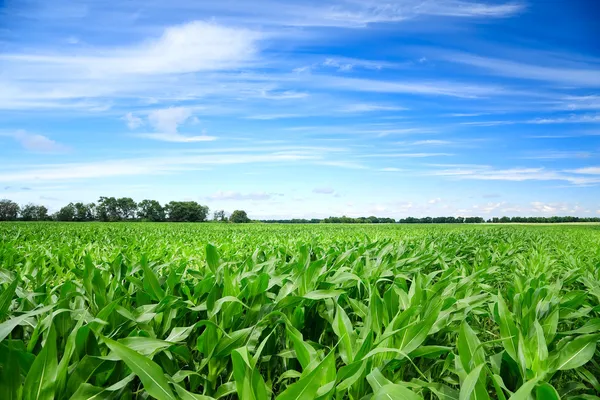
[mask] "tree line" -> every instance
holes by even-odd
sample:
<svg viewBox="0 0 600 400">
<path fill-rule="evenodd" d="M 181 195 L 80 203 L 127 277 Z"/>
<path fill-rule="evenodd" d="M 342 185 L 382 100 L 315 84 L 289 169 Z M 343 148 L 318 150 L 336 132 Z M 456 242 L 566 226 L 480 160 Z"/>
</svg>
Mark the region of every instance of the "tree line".
<svg viewBox="0 0 600 400">
<path fill-rule="evenodd" d="M 21 206 L 15 202 L 7 199 L 0 200 L 0 221 L 66 221 L 85 222 L 98 221 L 105 222 L 128 221 L 173 222 L 204 222 L 209 220 L 209 208 L 194 201 L 172 201 L 164 205 L 155 200 L 143 200 L 137 204 L 132 198 L 100 197 L 96 203 L 70 203 L 50 215 L 48 208 L 43 205 L 28 204 Z M 485 220 L 481 217 L 409 217 L 396 220 L 392 218 L 371 216 L 354 218 L 345 216 L 339 217 L 332 217 L 322 219 L 294 219 L 262 220 L 258 222 L 269 223 L 310 224 L 327 223 L 377 224 L 382 223 L 428 224 L 432 223 L 445 224 L 516 223 L 559 223 L 600 222 L 600 217 L 585 217 L 563 216 L 541 217 L 496 217 Z M 246 212 L 242 210 L 236 210 L 228 217 L 224 210 L 215 210 L 212 216 L 212 221 L 221 222 L 246 223 L 251 221 Z"/>
<path fill-rule="evenodd" d="M 96 203 L 70 203 L 60 209 L 53 214 L 49 214 L 48 208 L 42 205 L 28 204 L 21 206 L 13 201 L 5 199 L 0 200 L 0 221 L 67 221 L 84 222 L 97 221 L 106 222 L 127 221 L 172 222 L 203 222 L 209 219 L 209 208 L 194 201 L 172 201 L 164 205 L 155 200 L 143 200 L 137 203 L 131 198 L 100 197 Z M 244 210 L 235 210 L 228 218 L 224 210 L 218 210 L 213 213 L 213 221 L 224 222 L 244 223 L 251 222 Z"/>
</svg>

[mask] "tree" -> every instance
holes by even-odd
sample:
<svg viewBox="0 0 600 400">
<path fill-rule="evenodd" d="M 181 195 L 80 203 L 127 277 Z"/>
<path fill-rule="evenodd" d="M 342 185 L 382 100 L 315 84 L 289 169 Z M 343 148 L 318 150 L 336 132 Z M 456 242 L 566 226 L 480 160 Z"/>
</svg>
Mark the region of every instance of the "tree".
<svg viewBox="0 0 600 400">
<path fill-rule="evenodd" d="M 20 208 L 18 204 L 10 200 L 6 199 L 2 199 L 0 202 L 0 221 L 11 221 L 16 220 L 19 214 Z"/>
<path fill-rule="evenodd" d="M 45 206 L 41 205 L 40 206 L 30 203 L 26 205 L 21 209 L 21 216 L 22 220 L 27 221 L 42 221 L 48 219 L 48 213 L 47 215 L 48 210 Z"/>
<path fill-rule="evenodd" d="M 137 209 L 137 203 L 131 198 L 118 198 L 117 201 L 117 206 L 120 220 L 127 220 L 134 219 L 136 215 Z"/>
<path fill-rule="evenodd" d="M 76 209 L 74 204 L 73 203 L 69 203 L 68 205 L 61 208 L 55 215 L 55 219 L 59 221 L 73 221 L 75 217 L 76 213 Z"/>
<path fill-rule="evenodd" d="M 213 215 L 213 219 L 214 221 L 223 222 L 227 220 L 225 215 L 225 211 L 223 210 L 216 210 Z"/>
<path fill-rule="evenodd" d="M 21 209 L 21 216 L 22 220 L 27 221 L 32 221 L 37 220 L 37 211 L 38 207 L 34 204 L 30 203 L 26 205 Z"/>
<path fill-rule="evenodd" d="M 230 217 L 230 221 L 234 223 L 247 223 L 251 221 L 248 217 L 246 212 L 242 210 L 235 210 L 231 215 Z"/>
<path fill-rule="evenodd" d="M 172 201 L 165 206 L 165 211 L 168 216 L 168 220 L 174 222 L 200 222 L 205 221 L 209 210 L 207 206 L 203 206 L 193 201 L 180 202 Z"/>
<path fill-rule="evenodd" d="M 138 205 L 138 217 L 143 220 L 155 222 L 165 221 L 165 212 L 163 208 L 158 201 L 154 200 L 142 200 Z"/>
<path fill-rule="evenodd" d="M 86 204 L 79 202 L 74 204 L 75 213 L 74 220 L 79 221 L 90 221 L 94 220 L 94 212 L 95 204 L 93 203 Z"/>
<path fill-rule="evenodd" d="M 48 208 L 43 205 L 39 205 L 41 206 L 37 206 L 35 217 L 36 220 L 41 221 L 47 220 L 49 219 L 48 212 Z"/>
<path fill-rule="evenodd" d="M 117 201 L 114 197 L 100 197 L 98 201 L 97 210 L 97 218 L 101 221 L 118 221 L 120 217 L 119 213 L 119 209 Z"/>
</svg>

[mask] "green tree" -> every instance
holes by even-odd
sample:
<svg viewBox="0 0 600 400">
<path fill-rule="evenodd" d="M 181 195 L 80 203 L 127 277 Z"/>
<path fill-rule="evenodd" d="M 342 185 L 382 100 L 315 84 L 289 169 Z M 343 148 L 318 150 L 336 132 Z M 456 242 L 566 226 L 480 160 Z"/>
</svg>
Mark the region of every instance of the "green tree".
<svg viewBox="0 0 600 400">
<path fill-rule="evenodd" d="M 193 201 L 180 202 L 172 201 L 165 206 L 165 211 L 168 216 L 168 221 L 179 222 L 201 222 L 206 220 L 209 210 L 207 206 L 203 206 Z"/>
<path fill-rule="evenodd" d="M 131 198 L 117 198 L 117 204 L 119 219 L 124 220 L 130 220 L 136 218 L 137 207 L 137 203 Z"/>
<path fill-rule="evenodd" d="M 138 205 L 138 217 L 143 220 L 158 222 L 165 220 L 165 213 L 164 209 L 158 201 L 154 200 L 142 200 Z"/>
<path fill-rule="evenodd" d="M 94 220 L 94 210 L 95 206 L 93 203 L 85 204 L 81 202 L 78 202 L 74 204 L 75 211 L 74 220 L 79 221 L 90 221 Z"/>
<path fill-rule="evenodd" d="M 225 215 L 225 211 L 223 210 L 216 210 L 218 211 L 214 211 L 213 218 L 214 221 L 223 222 L 227 220 L 226 216 Z"/>
<path fill-rule="evenodd" d="M 61 208 L 55 215 L 55 219 L 59 221 L 73 221 L 76 215 L 76 209 L 74 204 L 73 203 L 69 203 L 69 204 Z"/>
<path fill-rule="evenodd" d="M 47 220 L 49 219 L 48 210 L 44 205 L 38 205 L 37 208 L 36 212 L 35 217 L 36 220 L 41 221 Z"/>
<path fill-rule="evenodd" d="M 10 200 L 6 199 L 2 199 L 0 202 L 0 221 L 12 221 L 17 219 L 19 214 L 20 208 L 18 204 Z"/>
<path fill-rule="evenodd" d="M 98 201 L 97 210 L 97 218 L 101 221 L 117 221 L 120 219 L 119 210 L 117 199 L 113 197 L 100 197 Z"/>
<path fill-rule="evenodd" d="M 22 220 L 27 221 L 32 221 L 37 220 L 37 212 L 38 206 L 34 204 L 30 203 L 26 205 L 21 209 L 21 216 Z"/>
<path fill-rule="evenodd" d="M 235 210 L 231 215 L 230 217 L 230 221 L 234 223 L 247 223 L 251 221 L 248 217 L 246 212 L 242 210 Z"/>
</svg>

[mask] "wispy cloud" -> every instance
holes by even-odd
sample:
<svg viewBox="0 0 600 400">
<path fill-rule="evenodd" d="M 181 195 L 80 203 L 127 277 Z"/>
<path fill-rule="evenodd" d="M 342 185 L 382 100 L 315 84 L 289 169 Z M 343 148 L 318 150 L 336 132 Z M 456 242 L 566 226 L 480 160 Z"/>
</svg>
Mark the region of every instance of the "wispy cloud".
<svg viewBox="0 0 600 400">
<path fill-rule="evenodd" d="M 398 106 L 386 105 L 378 104 L 359 103 L 355 104 L 351 104 L 343 107 L 339 111 L 346 113 L 362 113 L 367 112 L 390 111 L 398 111 L 407 110 L 407 108 Z"/>
<path fill-rule="evenodd" d="M 600 114 L 590 114 L 584 115 L 578 114 L 574 114 L 565 117 L 545 118 L 538 118 L 527 121 L 527 123 L 534 124 L 552 124 L 589 123 L 600 123 Z"/>
<path fill-rule="evenodd" d="M 554 59 L 555 65 L 548 65 L 548 59 L 544 65 L 540 65 L 497 58 L 480 56 L 461 52 L 444 51 L 440 51 L 437 56 L 450 62 L 464 64 L 485 70 L 496 75 L 539 81 L 545 81 L 563 84 L 574 85 L 581 87 L 600 87 L 600 68 L 596 66 L 584 64 L 577 67 L 569 66 L 561 66 L 566 63 L 560 59 Z"/>
<path fill-rule="evenodd" d="M 592 155 L 592 153 L 588 151 L 568 151 L 548 150 L 550 151 L 537 152 L 533 154 L 521 157 L 525 159 L 540 160 L 546 160 L 569 159 L 581 159 L 590 158 Z"/>
<path fill-rule="evenodd" d="M 173 133 L 177 132 L 178 127 L 185 122 L 191 117 L 192 113 L 190 109 L 185 107 L 170 107 L 168 108 L 155 110 L 149 113 L 148 118 L 151 125 L 158 131 Z"/>
<path fill-rule="evenodd" d="M 223 201 L 234 200 L 242 200 L 261 201 L 270 200 L 274 198 L 279 196 L 283 196 L 283 194 L 277 193 L 258 192 L 246 193 L 242 193 L 235 191 L 218 191 L 207 197 L 210 200 L 218 200 Z"/>
<path fill-rule="evenodd" d="M 161 36 L 143 43 L 123 48 L 95 48 L 87 54 L 78 53 L 70 55 L 52 55 L 17 53 L 0 55 L 0 59 L 7 61 L 25 63 L 33 67 L 48 67 L 53 72 L 71 73 L 76 77 L 86 77 L 92 79 L 136 74 L 157 75 L 173 73 L 183 73 L 203 71 L 220 70 L 237 67 L 253 58 L 257 50 L 257 42 L 261 37 L 260 33 L 241 28 L 233 28 L 202 21 L 194 21 L 181 25 L 173 26 L 165 29 Z"/>
<path fill-rule="evenodd" d="M 166 142 L 179 143 L 192 143 L 214 141 L 218 139 L 216 136 L 202 135 L 190 136 L 177 133 L 140 133 L 135 135 L 137 137 Z"/>
<path fill-rule="evenodd" d="M 380 168 L 379 171 L 384 172 L 400 172 L 405 170 L 399 168 L 393 167 L 383 167 L 385 168 Z"/>
<path fill-rule="evenodd" d="M 134 113 L 128 112 L 123 118 L 123 119 L 126 123 L 129 129 L 133 130 L 138 128 L 144 124 L 144 121 L 139 117 L 132 114 Z"/>
<path fill-rule="evenodd" d="M 465 168 L 456 168 L 437 170 L 425 172 L 426 175 L 447 177 L 452 179 L 467 180 L 511 181 L 515 182 L 534 181 L 565 181 L 573 185 L 580 186 L 594 185 L 600 183 L 600 178 L 582 177 L 574 174 L 583 173 L 584 169 L 574 171 L 552 170 L 544 168 L 516 168 L 498 169 L 486 166 L 474 166 Z M 588 171 L 593 172 L 593 168 Z"/>
<path fill-rule="evenodd" d="M 313 193 L 318 194 L 325 194 L 330 195 L 335 193 L 335 190 L 332 188 L 328 186 L 323 186 L 325 187 L 317 187 L 312 190 Z"/>
<path fill-rule="evenodd" d="M 452 156 L 455 154 L 447 153 L 430 153 L 422 152 L 420 153 L 388 153 L 366 154 L 362 155 L 359 157 L 368 158 L 418 158 L 437 157 L 441 157 Z"/>
<path fill-rule="evenodd" d="M 0 139 L 2 136 L 11 138 L 20 144 L 25 150 L 40 153 L 63 153 L 69 150 L 69 147 L 47 137 L 43 135 L 30 133 L 24 130 L 18 130 L 14 132 L 4 133 L 0 133 Z"/>
</svg>

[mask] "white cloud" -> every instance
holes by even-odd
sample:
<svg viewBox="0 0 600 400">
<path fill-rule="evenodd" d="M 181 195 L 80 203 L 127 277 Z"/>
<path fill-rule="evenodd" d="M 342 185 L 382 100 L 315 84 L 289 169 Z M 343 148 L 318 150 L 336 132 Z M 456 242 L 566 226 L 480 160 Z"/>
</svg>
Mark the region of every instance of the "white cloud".
<svg viewBox="0 0 600 400">
<path fill-rule="evenodd" d="M 527 121 L 527 123 L 534 124 L 553 124 L 576 123 L 600 123 L 600 114 L 592 114 L 590 115 L 571 115 L 567 117 L 546 118 L 542 118 L 534 119 Z"/>
<path fill-rule="evenodd" d="M 378 104 L 356 103 L 358 104 L 352 104 L 345 106 L 340 109 L 341 112 L 350 113 L 376 112 L 379 111 L 394 111 L 407 110 L 407 108 L 396 106 L 384 105 Z"/>
<path fill-rule="evenodd" d="M 436 140 L 431 139 L 427 140 L 420 140 L 412 142 L 411 145 L 417 145 L 415 146 L 426 145 L 431 145 L 435 146 L 448 145 L 452 144 L 453 142 L 446 140 Z"/>
<path fill-rule="evenodd" d="M 433 96 L 444 96 L 462 98 L 472 98 L 487 97 L 501 95 L 534 95 L 533 91 L 528 93 L 511 90 L 501 86 L 450 81 L 387 80 L 383 80 L 360 78 L 355 78 L 336 76 L 317 74 L 313 74 L 303 84 L 324 88 L 328 88 L 343 91 L 383 93 L 403 93 L 416 95 Z M 299 74 L 298 79 L 303 76 Z"/>
<path fill-rule="evenodd" d="M 277 196 L 283 196 L 283 194 L 260 192 L 246 193 L 246 194 L 234 191 L 218 191 L 207 197 L 211 200 L 245 200 L 260 201 L 269 200 Z"/>
<path fill-rule="evenodd" d="M 218 138 L 214 136 L 203 135 L 191 136 L 184 135 L 177 133 L 143 133 L 135 135 L 138 137 L 155 140 L 167 142 L 180 143 L 194 143 L 199 142 L 214 141 Z"/>
<path fill-rule="evenodd" d="M 351 58 L 339 57 L 334 57 L 330 58 L 327 58 L 321 65 L 325 67 L 334 68 L 341 72 L 347 72 L 357 68 L 375 70 L 380 70 L 384 67 L 389 67 L 394 65 L 394 64 L 382 61 L 375 61 Z"/>
<path fill-rule="evenodd" d="M 571 172 L 579 174 L 596 175 L 600 175 L 600 167 L 584 167 L 586 168 L 581 168 L 568 171 Z"/>
<path fill-rule="evenodd" d="M 328 151 L 325 147 L 319 150 L 314 148 L 309 150 L 301 147 L 293 151 L 274 151 L 270 152 L 257 150 L 251 153 L 241 153 L 224 149 L 220 153 L 216 151 L 179 152 L 174 155 L 159 155 L 152 157 L 147 157 L 120 159 L 111 159 L 99 161 L 65 163 L 61 164 L 25 165 L 17 166 L 0 166 L 0 182 L 6 183 L 15 182 L 23 183 L 28 182 L 60 181 L 143 175 L 170 174 L 184 171 L 199 170 L 227 165 L 261 164 L 312 163 L 319 163 L 323 165 L 335 165 L 337 161 L 327 161 Z"/>
<path fill-rule="evenodd" d="M 318 194 L 325 194 L 330 195 L 335 194 L 335 190 L 333 188 L 326 186 L 328 187 L 317 187 L 312 190 L 313 193 Z"/>
<path fill-rule="evenodd" d="M 589 87 L 600 87 L 600 70 L 596 67 L 592 65 L 581 65 L 577 68 L 570 66 L 562 66 L 563 61 L 559 59 L 554 60 L 555 65 L 547 65 L 553 60 L 546 60 L 544 65 L 537 65 L 488 57 L 478 56 L 466 53 L 447 51 L 439 51 L 438 56 L 450 62 L 459 63 L 468 65 L 484 69 L 496 75 L 540 81 L 545 81 Z"/>
<path fill-rule="evenodd" d="M 446 153 L 380 153 L 378 154 L 368 154 L 362 155 L 359 157 L 370 158 L 423 158 L 430 157 L 447 156 L 451 156 L 454 154 Z"/>
<path fill-rule="evenodd" d="M 564 205 L 554 204 L 549 204 L 537 201 L 531 203 L 532 208 L 532 212 L 533 211 L 537 213 L 545 213 L 543 214 L 555 213 L 558 211 L 567 211 L 568 209 L 569 208 Z"/>
<path fill-rule="evenodd" d="M 257 52 L 256 42 L 262 37 L 260 33 L 246 29 L 226 27 L 213 23 L 201 21 L 194 21 L 185 24 L 166 28 L 161 36 L 133 46 L 117 48 L 95 48 L 86 55 L 79 50 L 77 54 L 71 55 L 7 54 L 1 55 L 0 59 L 40 66 L 44 65 L 52 67 L 53 72 L 63 67 L 63 72 L 73 73 L 77 76 L 87 76 L 93 78 L 139 74 L 159 74 L 182 73 L 227 69 L 237 67 L 251 60 Z"/>
<path fill-rule="evenodd" d="M 383 167 L 385 168 L 380 168 L 379 171 L 386 172 L 399 172 L 404 170 L 399 168 L 393 167 Z"/>
<path fill-rule="evenodd" d="M 123 120 L 125 120 L 127 125 L 129 129 L 133 130 L 143 125 L 143 120 L 139 117 L 133 115 L 133 113 L 129 112 L 123 118 Z"/>
<path fill-rule="evenodd" d="M 190 108 L 180 107 L 170 107 L 168 108 L 155 110 L 149 113 L 148 120 L 150 123 L 157 131 L 169 133 L 173 133 L 177 132 L 178 127 L 191 117 L 192 114 Z"/>
<path fill-rule="evenodd" d="M 438 197 L 439 198 L 435 198 L 428 201 L 428 204 L 437 204 L 442 202 L 442 199 Z"/>
<path fill-rule="evenodd" d="M 281 119 L 294 118 L 301 117 L 303 116 L 299 114 L 287 113 L 284 113 L 280 114 L 262 114 L 247 116 L 246 119 L 261 120 L 272 120 Z"/>
<path fill-rule="evenodd" d="M 543 168 L 519 168 L 497 169 L 487 166 L 474 166 L 464 168 L 462 167 L 431 171 L 425 173 L 426 175 L 439 176 L 443 176 L 454 179 L 486 180 L 493 181 L 512 181 L 516 182 L 533 181 L 565 181 L 577 186 L 586 186 L 600 184 L 600 178 L 584 177 L 570 174 L 572 173 L 583 173 L 587 169 L 583 169 L 572 171 L 560 171 L 550 170 Z"/>
<path fill-rule="evenodd" d="M 68 147 L 57 142 L 43 135 L 29 133 L 23 130 L 19 130 L 15 132 L 7 134 L 2 134 L 2 136 L 7 136 L 11 137 L 15 140 L 25 149 L 32 152 L 49 153 L 58 153 L 67 151 Z"/>
<path fill-rule="evenodd" d="M 551 160 L 562 159 L 579 159 L 590 158 L 592 155 L 592 153 L 588 151 L 559 151 L 553 150 L 551 151 L 539 152 L 531 155 L 522 157 L 522 158 L 527 159 L 542 160 L 547 159 Z"/>
</svg>

